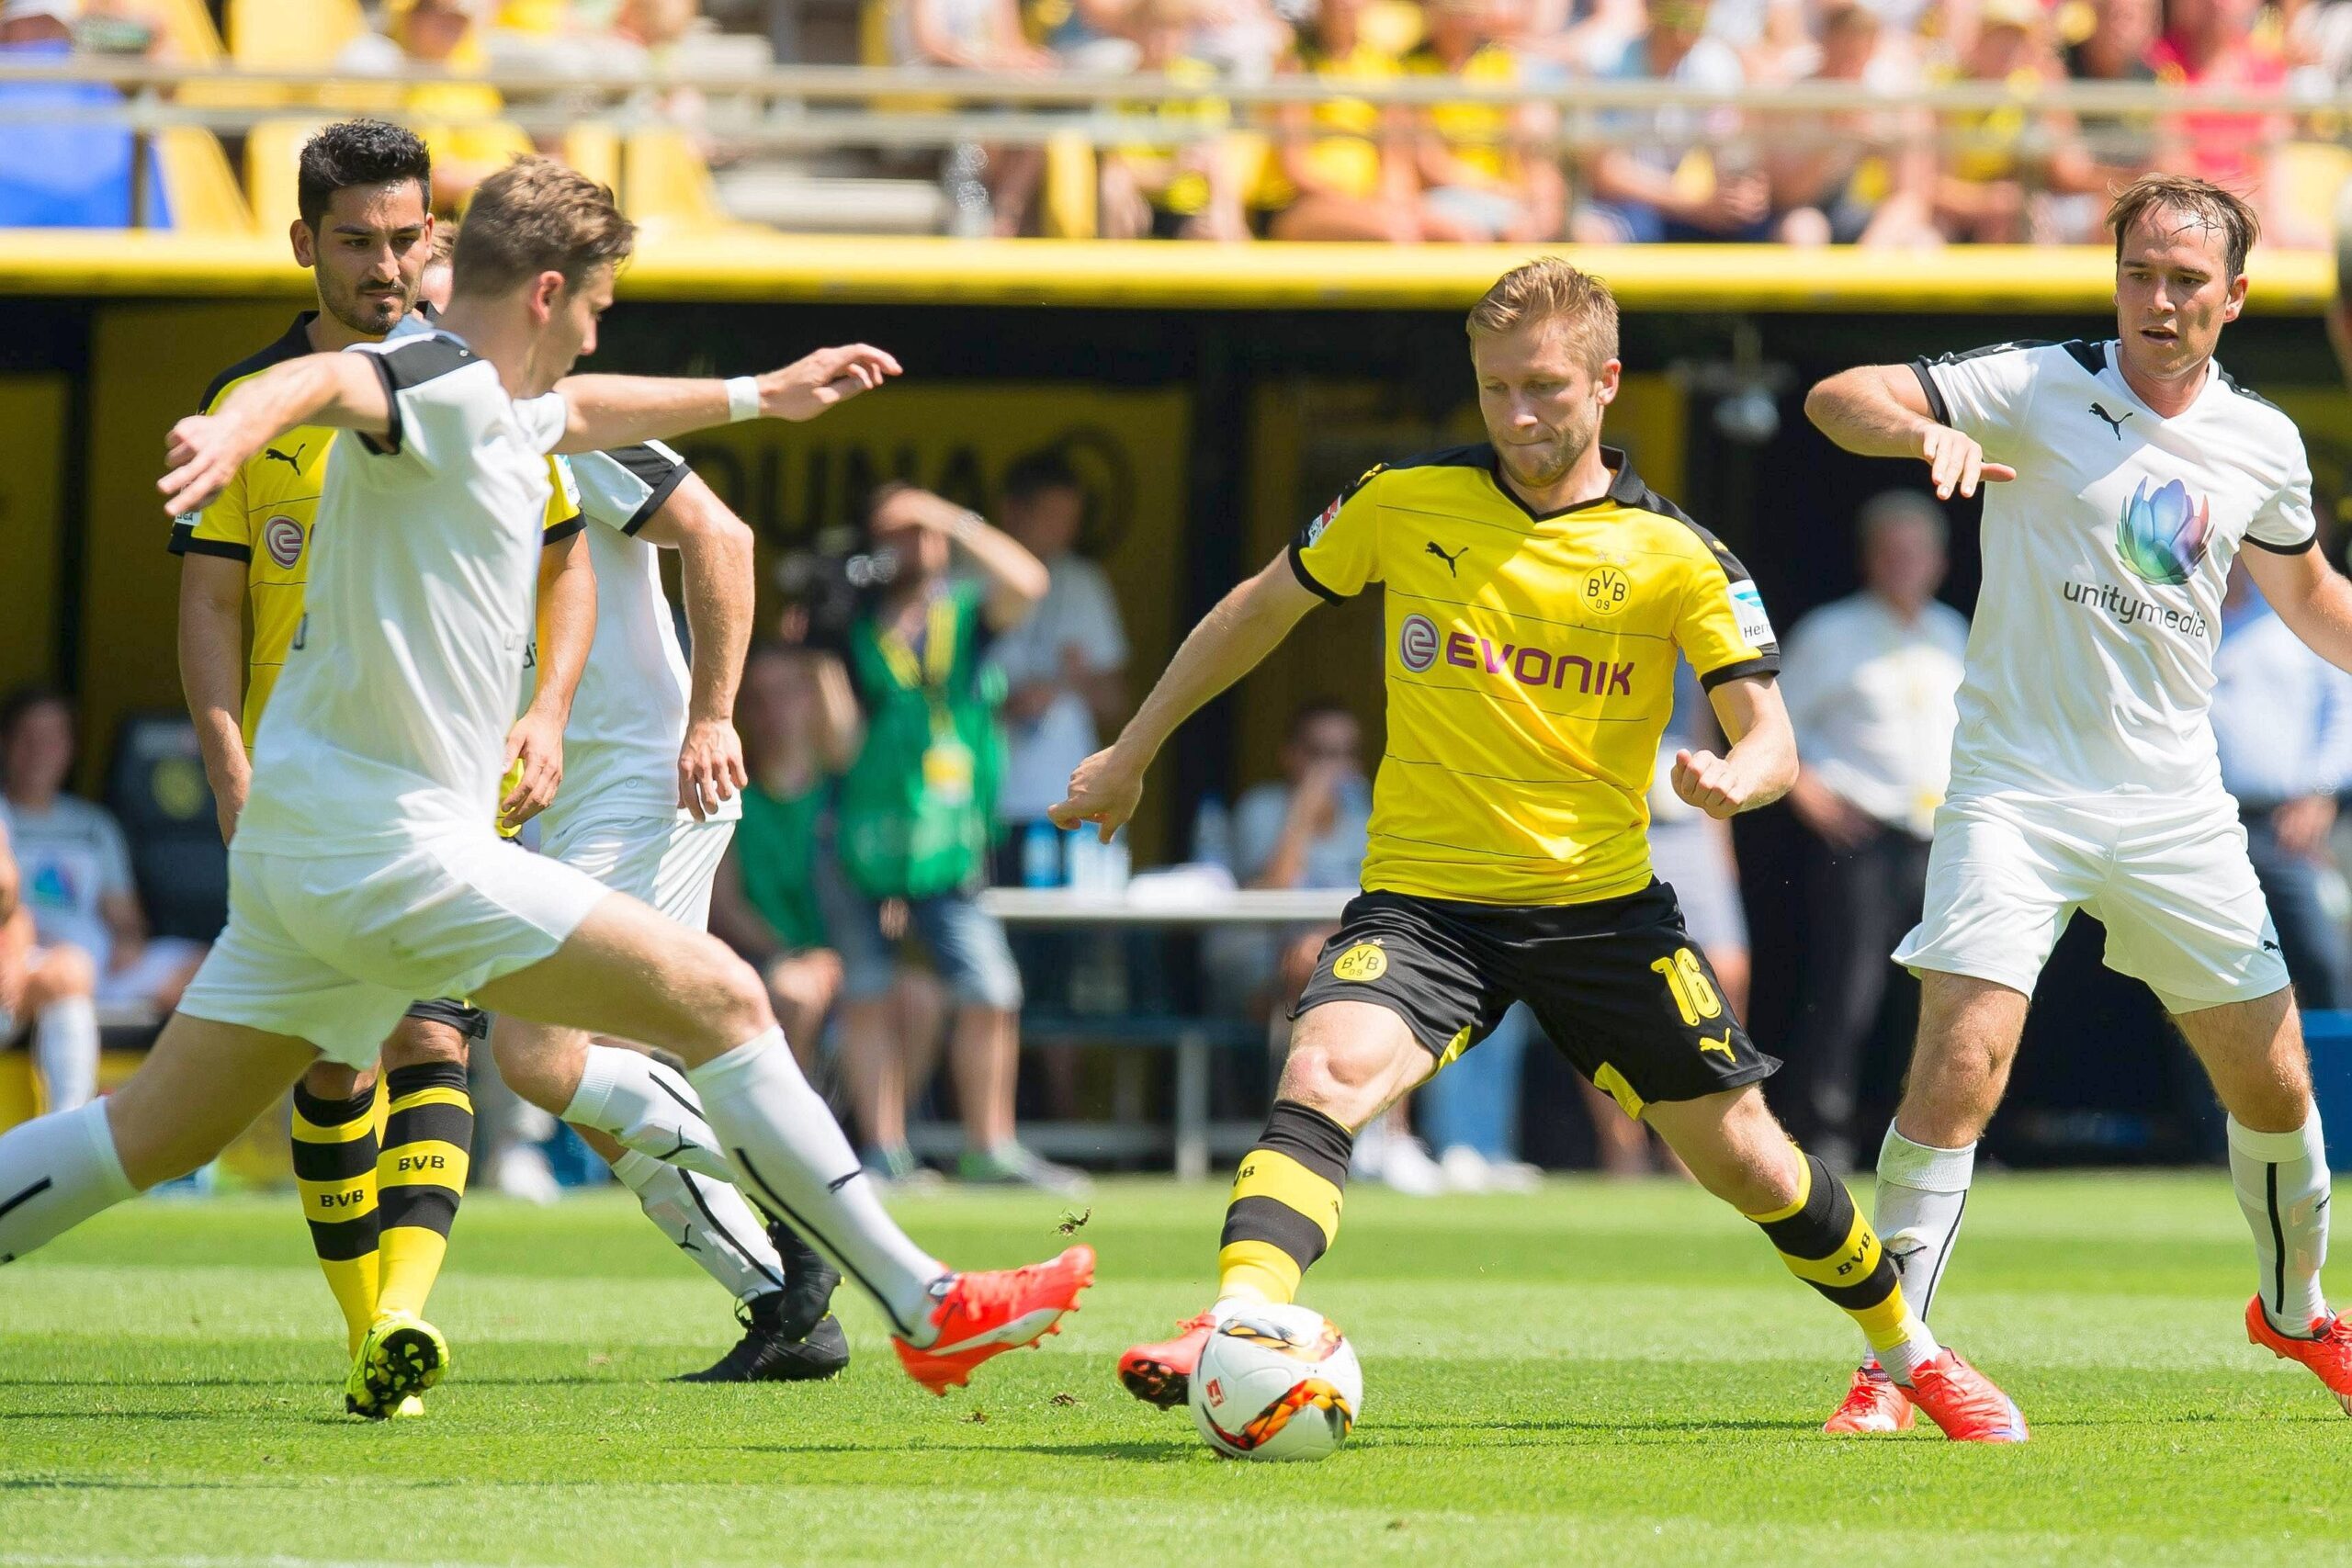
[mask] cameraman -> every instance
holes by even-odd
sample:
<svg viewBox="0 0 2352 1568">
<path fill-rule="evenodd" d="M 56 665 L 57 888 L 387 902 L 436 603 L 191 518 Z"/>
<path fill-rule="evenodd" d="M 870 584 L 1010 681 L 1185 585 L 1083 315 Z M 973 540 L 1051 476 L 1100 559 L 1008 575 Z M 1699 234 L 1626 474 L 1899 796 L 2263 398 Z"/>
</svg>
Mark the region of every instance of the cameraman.
<svg viewBox="0 0 2352 1568">
<path fill-rule="evenodd" d="M 891 483 L 876 491 L 866 523 L 873 554 L 888 561 L 878 590 L 852 620 L 840 646 L 864 719 L 864 738 L 839 784 L 836 839 L 843 885 L 827 920 L 842 962 L 842 1006 L 845 1064 L 876 1174 L 903 1180 L 916 1168 L 905 1143 L 888 1135 L 905 1098 L 922 1086 L 909 1081 L 905 1043 L 894 1022 L 895 944 L 905 930 L 919 935 L 956 1005 L 949 1055 L 967 1144 L 957 1172 L 966 1180 L 1073 1190 L 1083 1179 L 1025 1150 L 1014 1137 L 1014 1097 L 1022 985 L 1001 926 L 975 903 L 987 874 L 991 818 L 1003 752 L 997 717 L 1003 681 L 982 662 L 990 637 L 1024 621 L 1049 588 L 1048 570 L 1028 550 L 974 513 L 915 487 Z M 949 577 L 953 547 L 960 545 L 978 570 L 970 580 Z"/>
</svg>

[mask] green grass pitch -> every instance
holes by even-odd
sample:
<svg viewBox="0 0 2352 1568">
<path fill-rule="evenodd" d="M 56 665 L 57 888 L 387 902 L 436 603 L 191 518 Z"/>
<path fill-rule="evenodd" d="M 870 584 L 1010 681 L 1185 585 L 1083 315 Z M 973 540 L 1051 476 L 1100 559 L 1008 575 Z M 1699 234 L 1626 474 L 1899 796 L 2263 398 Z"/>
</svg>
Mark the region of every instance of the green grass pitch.
<svg viewBox="0 0 2352 1568">
<path fill-rule="evenodd" d="M 1933 1436 L 1834 1441 L 1815 1429 L 1840 1393 L 1855 1340 L 1846 1320 L 1789 1278 L 1754 1232 L 1687 1187 L 1563 1180 L 1535 1197 L 1413 1201 L 1361 1190 L 1307 1295 L 1354 1337 L 1367 1372 L 1367 1407 L 1350 1449 L 1322 1465 L 1252 1466 L 1214 1461 L 1182 1418 L 1132 1404 L 1110 1377 L 1116 1351 L 1201 1303 L 1222 1200 L 1213 1188 L 1114 1181 L 1091 1200 L 1102 1280 L 1063 1337 L 984 1369 L 974 1389 L 933 1401 L 899 1374 L 870 1309 L 842 1298 L 857 1362 L 833 1385 L 707 1389 L 665 1385 L 732 1338 L 724 1302 L 616 1195 L 537 1212 L 488 1198 L 469 1203 L 432 1314 L 452 1339 L 456 1365 L 422 1423 L 368 1427 L 339 1414 L 340 1330 L 288 1197 L 131 1204 L 0 1274 L 0 1564 L 841 1564 L 1415 1563 L 1997 1564 L 2352 1562 L 2352 1426 L 2305 1372 L 2252 1350 L 2237 1320 L 2253 1272 L 2247 1239 L 2222 1172 L 1985 1179 L 1977 1188 L 1938 1325 L 2019 1398 L 2036 1435 L 2022 1450 L 1963 1448 Z M 899 1205 L 919 1237 L 958 1262 L 1005 1265 L 1055 1249 L 1063 1205 L 1046 1197 L 953 1195 Z"/>
</svg>

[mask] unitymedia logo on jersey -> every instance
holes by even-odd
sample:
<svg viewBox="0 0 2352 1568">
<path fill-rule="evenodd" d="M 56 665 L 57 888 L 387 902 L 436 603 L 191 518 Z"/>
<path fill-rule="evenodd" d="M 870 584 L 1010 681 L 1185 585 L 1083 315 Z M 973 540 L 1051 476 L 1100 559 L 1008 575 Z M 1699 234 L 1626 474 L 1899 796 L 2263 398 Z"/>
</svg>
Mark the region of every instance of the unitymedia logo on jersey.
<svg viewBox="0 0 2352 1568">
<path fill-rule="evenodd" d="M 2143 479 L 2121 511 L 2116 538 L 2118 557 L 2129 571 L 2154 587 L 2184 586 L 2208 552 L 2211 537 L 2211 505 L 2204 498 L 2192 496 L 2179 479 L 2168 480 L 2151 493 Z M 2201 638 L 2210 635 L 2210 623 L 2201 612 L 2174 609 L 2128 593 L 2110 584 L 2067 582 L 2063 592 L 2069 602 L 2104 610 L 2124 626 L 2146 623 Z"/>
</svg>

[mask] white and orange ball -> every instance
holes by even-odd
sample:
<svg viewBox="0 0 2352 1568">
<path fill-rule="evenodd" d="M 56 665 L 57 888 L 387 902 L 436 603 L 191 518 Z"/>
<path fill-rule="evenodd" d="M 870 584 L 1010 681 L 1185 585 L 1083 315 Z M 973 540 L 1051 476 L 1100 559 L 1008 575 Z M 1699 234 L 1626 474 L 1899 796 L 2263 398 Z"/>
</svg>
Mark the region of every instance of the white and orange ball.
<svg viewBox="0 0 2352 1568">
<path fill-rule="evenodd" d="M 1348 1438 L 1363 1403 L 1362 1371 L 1353 1348 L 1332 1323 L 1315 1309 L 1295 1304 L 1250 1307 L 1225 1317 L 1212 1333 L 1189 1382 L 1189 1407 L 1196 1427 L 1211 1447 L 1224 1457 L 1264 1461 L 1316 1460 L 1336 1452 Z"/>
</svg>

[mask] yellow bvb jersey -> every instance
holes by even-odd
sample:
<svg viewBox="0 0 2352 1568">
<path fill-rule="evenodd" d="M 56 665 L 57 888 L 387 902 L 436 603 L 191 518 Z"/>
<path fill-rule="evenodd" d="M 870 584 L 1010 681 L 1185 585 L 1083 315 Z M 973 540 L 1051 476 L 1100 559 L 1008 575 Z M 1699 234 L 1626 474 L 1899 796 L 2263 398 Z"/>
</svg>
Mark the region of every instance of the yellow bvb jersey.
<svg viewBox="0 0 2352 1568">
<path fill-rule="evenodd" d="M 1600 499 L 1539 516 L 1503 484 L 1491 446 L 1481 443 L 1372 469 L 1293 540 L 1288 559 L 1302 583 L 1333 603 L 1385 583 L 1387 748 L 1377 771 L 1363 888 L 1497 906 L 1569 905 L 1633 894 L 1650 881 L 1645 795 L 1672 702 L 1678 649 L 1707 685 L 1779 671 L 1775 637 L 1746 569 L 1715 537 L 1644 485 L 1621 451 L 1602 448 L 1613 482 Z"/>
<path fill-rule="evenodd" d="M 250 639 L 249 670 L 240 725 L 245 748 L 250 754 L 258 723 L 302 619 L 311 533 L 330 449 L 339 431 L 330 427 L 303 425 L 277 438 L 239 470 L 219 496 L 198 513 L 175 523 L 168 547 L 175 554 L 207 554 L 246 562 Z M 304 311 L 277 341 L 220 374 L 207 389 L 199 408 L 210 414 L 237 385 L 277 364 L 311 354 L 309 329 L 317 312 Z M 550 544 L 576 530 L 580 512 L 569 468 L 559 458 L 549 457 L 551 490 L 545 523 Z"/>
</svg>

